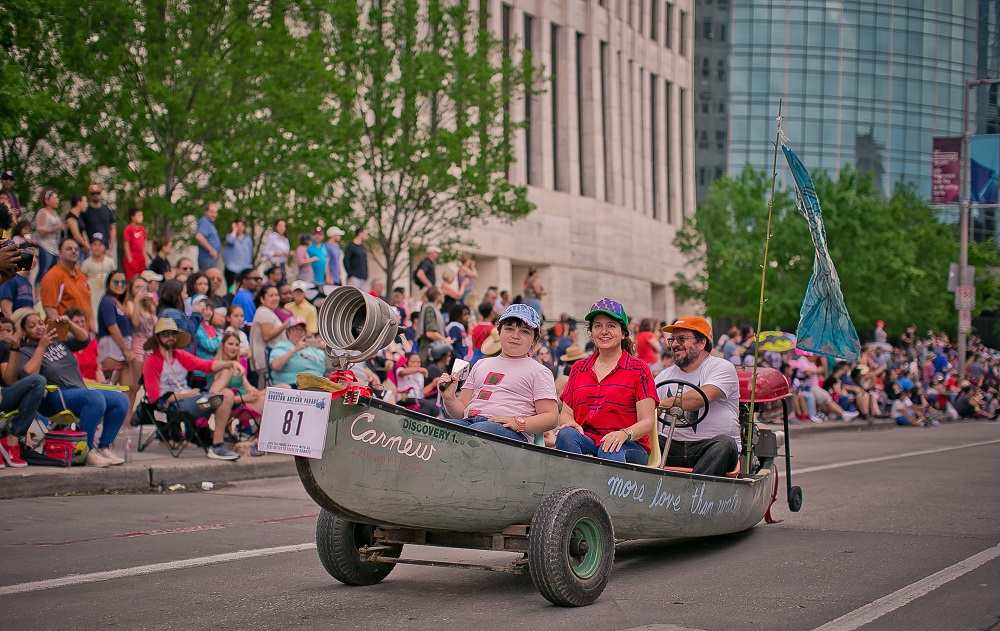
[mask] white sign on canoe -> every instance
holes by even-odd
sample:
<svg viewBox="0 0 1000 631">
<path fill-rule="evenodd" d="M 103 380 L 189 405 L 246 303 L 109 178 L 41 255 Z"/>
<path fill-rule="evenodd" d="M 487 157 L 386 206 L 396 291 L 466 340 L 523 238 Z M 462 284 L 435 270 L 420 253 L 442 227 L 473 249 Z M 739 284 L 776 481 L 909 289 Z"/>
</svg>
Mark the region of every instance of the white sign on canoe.
<svg viewBox="0 0 1000 631">
<path fill-rule="evenodd" d="M 321 459 L 323 453 L 328 425 L 329 410 L 332 402 L 332 393 L 275 388 L 268 387 L 266 391 L 266 396 L 258 439 L 258 448 L 262 451 Z"/>
</svg>

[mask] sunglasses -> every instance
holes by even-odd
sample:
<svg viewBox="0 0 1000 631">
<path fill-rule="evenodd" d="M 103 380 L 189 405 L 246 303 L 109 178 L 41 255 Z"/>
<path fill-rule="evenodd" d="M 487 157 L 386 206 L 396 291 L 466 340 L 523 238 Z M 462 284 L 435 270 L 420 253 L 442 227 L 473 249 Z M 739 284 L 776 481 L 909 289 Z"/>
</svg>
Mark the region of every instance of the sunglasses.
<svg viewBox="0 0 1000 631">
<path fill-rule="evenodd" d="M 127 280 L 113 280 L 112 279 L 111 284 L 116 285 L 121 285 L 123 286 L 127 284 Z"/>
<path fill-rule="evenodd" d="M 160 333 L 157 335 L 164 337 L 177 337 L 179 332 L 175 331 L 164 331 Z"/>
<path fill-rule="evenodd" d="M 194 267 L 186 266 L 178 268 L 182 271 L 189 272 L 190 272 L 194 271 Z"/>
</svg>

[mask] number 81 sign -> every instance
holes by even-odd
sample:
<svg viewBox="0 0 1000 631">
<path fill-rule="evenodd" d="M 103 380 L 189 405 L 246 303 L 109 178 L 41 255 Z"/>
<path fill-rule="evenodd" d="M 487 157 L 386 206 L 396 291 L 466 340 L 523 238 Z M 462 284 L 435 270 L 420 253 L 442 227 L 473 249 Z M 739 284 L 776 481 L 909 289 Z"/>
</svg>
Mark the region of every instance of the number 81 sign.
<svg viewBox="0 0 1000 631">
<path fill-rule="evenodd" d="M 332 394 L 327 392 L 316 392 L 268 387 L 266 391 L 266 395 L 258 441 L 258 448 L 262 451 L 314 458 L 321 458 L 324 451 Z"/>
</svg>

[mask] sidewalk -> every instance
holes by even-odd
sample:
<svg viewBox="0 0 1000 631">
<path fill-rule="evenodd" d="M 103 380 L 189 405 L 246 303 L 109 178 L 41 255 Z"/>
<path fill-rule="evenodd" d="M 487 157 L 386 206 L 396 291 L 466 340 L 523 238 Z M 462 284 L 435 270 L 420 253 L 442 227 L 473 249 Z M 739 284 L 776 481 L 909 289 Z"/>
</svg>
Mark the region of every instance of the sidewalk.
<svg viewBox="0 0 1000 631">
<path fill-rule="evenodd" d="M 209 460 L 201 449 L 190 445 L 178 458 L 171 457 L 165 448 L 154 442 L 143 453 L 135 452 L 132 464 L 101 469 L 81 466 L 67 468 L 35 466 L 0 469 L 0 499 L 10 499 L 82 493 L 123 492 L 148 492 L 152 490 L 167 490 L 171 485 L 181 484 L 188 490 L 200 490 L 203 482 L 211 482 L 215 485 L 242 480 L 288 476 L 296 475 L 293 457 L 273 454 L 257 458 L 244 457 L 234 462 Z M 872 422 L 864 421 L 829 421 L 821 424 L 805 423 L 791 425 L 789 429 L 792 439 L 834 431 L 869 431 L 896 428 L 895 422 L 888 419 L 877 419 Z M 122 455 L 122 446 L 127 438 L 131 437 L 134 445 L 138 445 L 138 429 L 129 427 L 123 429 L 116 443 L 117 454 Z M 768 429 L 780 429 L 780 424 L 765 424 Z"/>
<path fill-rule="evenodd" d="M 86 466 L 60 467 L 35 466 L 0 469 L 0 499 L 10 499 L 78 493 L 123 492 L 145 492 L 167 488 L 179 483 L 188 490 L 201 489 L 202 482 L 211 482 L 216 485 L 233 481 L 295 475 L 294 457 L 271 453 L 257 458 L 244 457 L 234 462 L 208 459 L 203 450 L 195 446 L 188 446 L 178 458 L 172 458 L 166 448 L 154 441 L 144 452 L 134 452 L 133 463 L 100 469 Z M 127 438 L 132 438 L 133 444 L 138 446 L 138 428 L 127 427 L 122 429 L 116 442 L 116 452 L 123 457 L 123 446 Z"/>
</svg>

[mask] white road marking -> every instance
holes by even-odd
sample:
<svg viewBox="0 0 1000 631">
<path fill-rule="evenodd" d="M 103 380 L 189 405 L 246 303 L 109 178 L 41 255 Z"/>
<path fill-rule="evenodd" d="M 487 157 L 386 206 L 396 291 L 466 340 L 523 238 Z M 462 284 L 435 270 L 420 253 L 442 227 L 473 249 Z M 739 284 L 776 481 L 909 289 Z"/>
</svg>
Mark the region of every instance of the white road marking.
<svg viewBox="0 0 1000 631">
<path fill-rule="evenodd" d="M 1000 545 L 997 545 L 935 573 L 925 578 L 816 628 L 814 631 L 851 631 L 871 622 L 909 603 L 941 586 L 974 570 L 988 562 L 1000 557 Z"/>
<path fill-rule="evenodd" d="M 955 450 L 1000 443 L 1000 439 L 992 440 L 945 447 L 936 448 L 890 455 L 855 460 L 839 462 L 803 468 L 793 468 L 792 471 L 794 475 L 823 471 L 853 466 L 863 464 L 867 464 L 897 459 L 945 452 Z"/>
<path fill-rule="evenodd" d="M 146 565 L 115 570 L 86 574 L 72 575 L 60 578 L 4 586 L 0 586 L 0 596 L 12 595 L 117 579 L 152 574 L 167 571 L 206 566 L 230 562 L 304 551 L 315 549 L 315 543 L 299 544 L 221 554 Z"/>
</svg>

